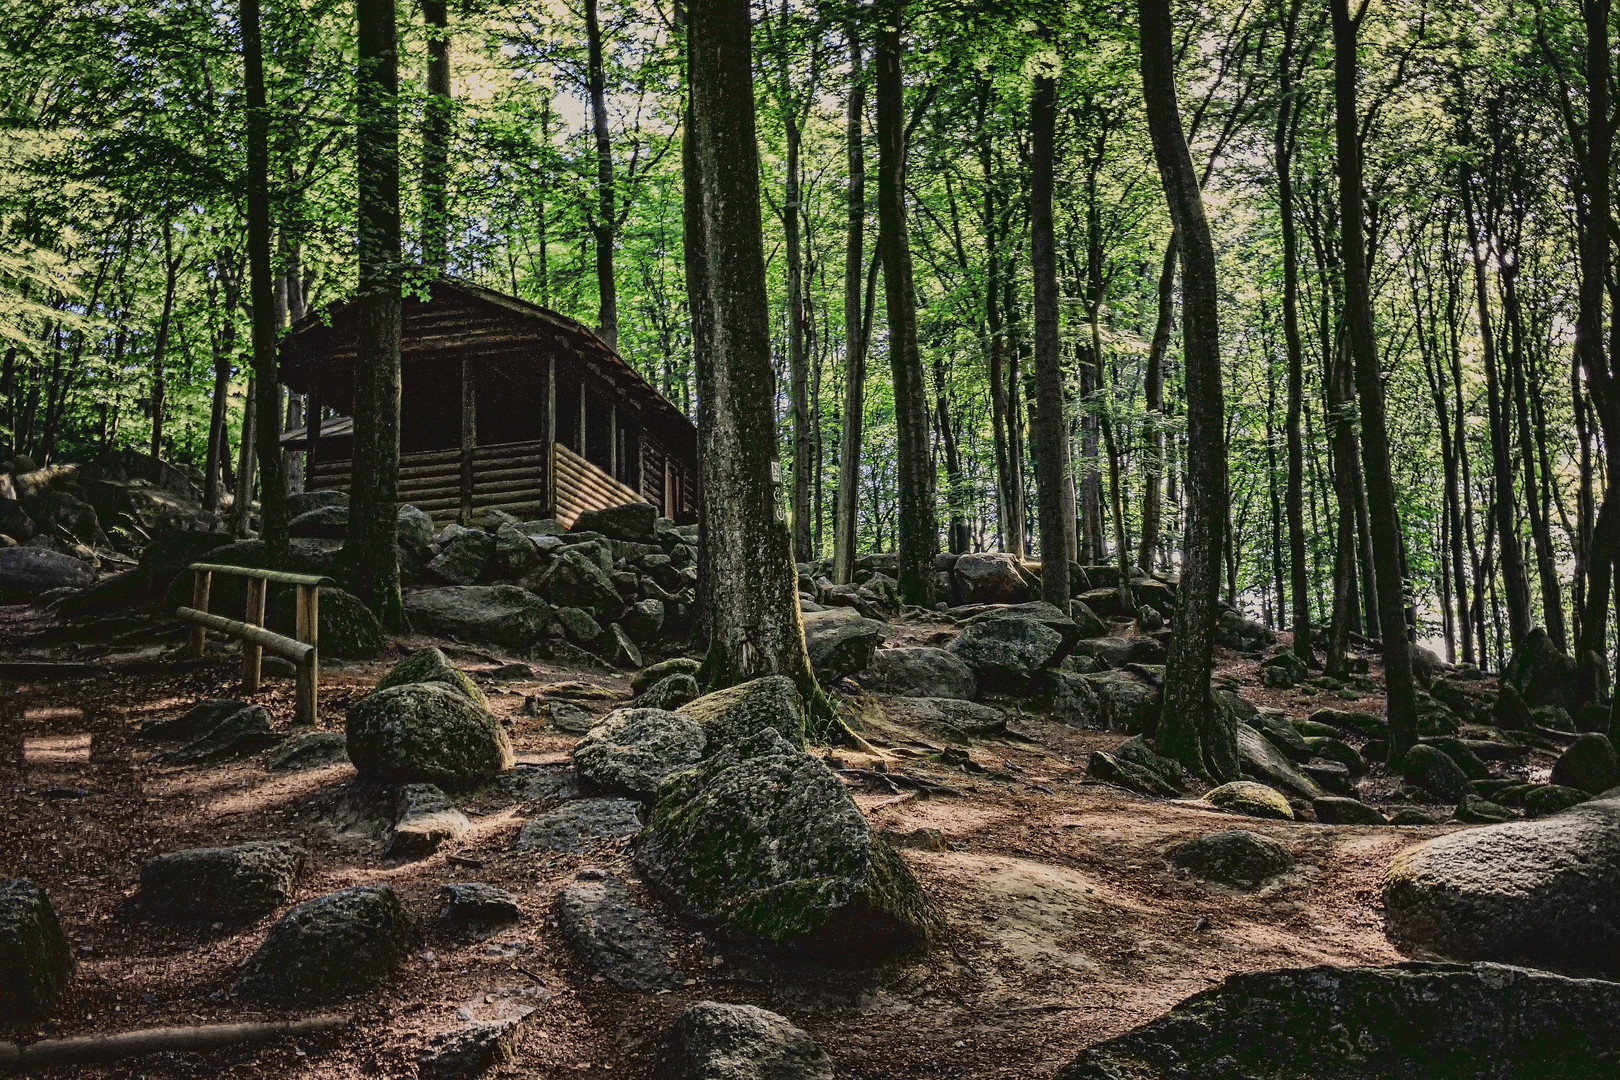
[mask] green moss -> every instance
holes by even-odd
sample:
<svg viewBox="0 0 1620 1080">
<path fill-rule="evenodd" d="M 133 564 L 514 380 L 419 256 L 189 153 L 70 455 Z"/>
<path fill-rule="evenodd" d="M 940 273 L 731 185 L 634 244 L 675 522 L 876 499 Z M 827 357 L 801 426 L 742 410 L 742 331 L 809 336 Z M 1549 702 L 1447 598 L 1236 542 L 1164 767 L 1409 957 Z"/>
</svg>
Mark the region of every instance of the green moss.
<svg viewBox="0 0 1620 1080">
<path fill-rule="evenodd" d="M 373 693 L 397 686 L 415 683 L 441 683 L 456 690 L 480 706 L 487 708 L 487 700 L 481 691 L 466 674 L 451 664 L 438 647 L 429 647 L 413 654 L 393 667 L 374 688 Z"/>
</svg>

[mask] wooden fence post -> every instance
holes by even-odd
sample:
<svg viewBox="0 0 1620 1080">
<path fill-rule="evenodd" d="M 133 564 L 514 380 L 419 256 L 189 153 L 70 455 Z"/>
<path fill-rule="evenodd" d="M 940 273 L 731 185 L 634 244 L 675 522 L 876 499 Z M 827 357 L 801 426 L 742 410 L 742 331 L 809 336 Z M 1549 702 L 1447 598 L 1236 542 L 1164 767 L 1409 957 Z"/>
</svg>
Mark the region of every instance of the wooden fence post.
<svg viewBox="0 0 1620 1080">
<path fill-rule="evenodd" d="M 319 612 L 318 608 L 319 586 L 299 585 L 297 591 L 295 629 L 295 639 L 317 647 L 298 668 L 295 709 L 295 723 L 300 726 L 314 726 L 317 718 L 317 691 L 319 674 L 318 643 Z"/>
<path fill-rule="evenodd" d="M 193 570 L 194 576 L 191 607 L 203 611 L 208 611 L 211 581 L 210 571 L 200 570 Z M 200 625 L 193 624 L 191 628 L 188 653 L 191 659 L 200 659 L 203 655 L 205 635 L 205 629 Z"/>
<path fill-rule="evenodd" d="M 247 605 L 245 621 L 249 626 L 264 627 L 266 580 L 250 576 L 247 583 Z M 260 687 L 262 646 L 244 640 L 243 649 L 244 675 L 244 692 L 250 695 L 257 692 Z"/>
</svg>

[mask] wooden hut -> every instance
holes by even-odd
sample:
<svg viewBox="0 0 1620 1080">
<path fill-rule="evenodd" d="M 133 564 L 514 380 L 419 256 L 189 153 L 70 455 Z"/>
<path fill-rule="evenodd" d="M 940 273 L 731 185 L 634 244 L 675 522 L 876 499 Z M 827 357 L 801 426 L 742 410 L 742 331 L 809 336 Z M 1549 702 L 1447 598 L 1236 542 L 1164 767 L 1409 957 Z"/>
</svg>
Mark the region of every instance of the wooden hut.
<svg viewBox="0 0 1620 1080">
<path fill-rule="evenodd" d="M 494 508 L 527 518 L 553 516 L 570 526 L 580 512 L 647 500 L 681 524 L 696 521 L 697 443 L 695 425 L 584 325 L 551 310 L 462 281 L 443 278 L 433 283 L 429 300 L 406 299 L 403 310 L 399 498 L 441 520 L 471 520 Z M 307 397 L 311 417 L 328 407 L 339 415 L 282 436 L 285 448 L 308 453 L 307 490 L 348 489 L 353 451 L 353 369 L 357 347 L 358 306 L 352 301 L 313 313 L 295 325 L 279 346 L 282 381 Z"/>
</svg>

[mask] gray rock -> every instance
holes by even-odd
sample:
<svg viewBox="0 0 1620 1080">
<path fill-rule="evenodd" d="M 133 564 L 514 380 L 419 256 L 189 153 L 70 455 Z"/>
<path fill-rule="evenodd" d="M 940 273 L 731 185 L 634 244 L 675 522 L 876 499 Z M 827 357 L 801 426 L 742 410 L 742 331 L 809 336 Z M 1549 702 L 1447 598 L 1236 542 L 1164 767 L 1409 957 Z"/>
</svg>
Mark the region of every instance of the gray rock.
<svg viewBox="0 0 1620 1080">
<path fill-rule="evenodd" d="M 266 749 L 279 741 L 279 737 L 272 734 L 269 715 L 260 705 L 247 705 L 227 715 L 203 736 L 181 748 L 159 755 L 156 760 L 168 765 L 186 765 L 202 763 Z"/>
<path fill-rule="evenodd" d="M 1239 780 L 1220 785 L 1205 794 L 1204 800 L 1219 808 L 1250 816 L 1286 820 L 1294 820 L 1292 809 L 1283 793 L 1264 784 L 1253 781 Z"/>
<path fill-rule="evenodd" d="M 578 706 L 568 702 L 556 701 L 549 705 L 551 724 L 554 730 L 565 734 L 584 735 L 601 721 Z"/>
<path fill-rule="evenodd" d="M 1411 749 L 1405 758 L 1403 771 L 1406 781 L 1448 802 L 1457 803 L 1473 793 L 1466 774 L 1442 750 L 1420 743 Z"/>
<path fill-rule="evenodd" d="M 361 659 L 374 657 L 380 654 L 387 640 L 377 616 L 356 596 L 340 588 L 326 587 L 319 592 L 317 631 L 320 658 Z M 292 590 L 284 590 L 270 603 L 267 624 L 271 630 L 293 638 L 296 633 L 296 593 Z"/>
<path fill-rule="evenodd" d="M 769 728 L 796 745 L 803 746 L 805 739 L 805 707 L 793 681 L 785 676 L 768 676 L 705 695 L 687 703 L 680 711 L 706 727 L 710 748 L 732 745 Z"/>
<path fill-rule="evenodd" d="M 1459 803 L 1454 812 L 1456 819 L 1462 822 L 1476 824 L 1493 824 L 1514 820 L 1519 816 L 1512 810 L 1477 795 L 1470 794 Z"/>
<path fill-rule="evenodd" d="M 1163 645 L 1151 637 L 1142 636 L 1120 637 L 1106 636 L 1079 640 L 1074 647 L 1075 654 L 1094 657 L 1110 668 L 1120 669 L 1132 663 L 1163 664 L 1166 658 L 1166 651 Z"/>
<path fill-rule="evenodd" d="M 601 870 L 586 869 L 559 896 L 557 906 L 558 927 L 572 947 L 592 972 L 620 989 L 648 992 L 674 989 L 684 984 L 686 978 L 664 959 L 674 944 L 652 914 L 635 902 L 621 880 Z"/>
<path fill-rule="evenodd" d="M 640 807 L 633 799 L 577 799 L 528 820 L 521 829 L 516 845 L 518 850 L 544 850 L 570 852 L 581 852 L 599 842 L 633 836 L 641 830 Z"/>
<path fill-rule="evenodd" d="M 1606 734 L 1586 733 L 1561 754 L 1551 770 L 1551 783 L 1581 790 L 1592 795 L 1601 794 L 1620 783 L 1620 759 Z"/>
<path fill-rule="evenodd" d="M 68 492 L 53 488 L 49 488 L 31 496 L 25 495 L 22 501 L 25 509 L 41 532 L 63 531 L 88 549 L 104 549 L 110 546 L 96 511 L 92 506 Z"/>
<path fill-rule="evenodd" d="M 265 766 L 271 771 L 297 771 L 317 768 L 347 762 L 346 737 L 341 731 L 314 731 L 292 736 L 280 743 L 265 756 Z"/>
<path fill-rule="evenodd" d="M 575 533 L 596 532 L 615 540 L 652 544 L 656 539 L 655 528 L 658 516 L 657 509 L 651 503 L 636 501 L 602 510 L 585 510 L 580 513 L 570 530 Z"/>
<path fill-rule="evenodd" d="M 1243 720 L 1265 737 L 1274 747 L 1296 763 L 1306 762 L 1316 755 L 1295 727 L 1276 713 L 1255 711 Z"/>
<path fill-rule="evenodd" d="M 1365 776 L 1368 770 L 1367 762 L 1358 751 L 1347 743 L 1334 737 L 1322 736 L 1307 736 L 1304 740 L 1313 757 L 1335 761 L 1345 766 L 1350 776 L 1354 778 Z"/>
<path fill-rule="evenodd" d="M 413 654 L 394 666 L 375 687 L 373 694 L 397 686 L 419 683 L 437 683 L 447 686 L 481 707 L 488 707 L 485 696 L 466 674 L 450 662 L 437 647 L 429 647 Z"/>
<path fill-rule="evenodd" d="M 593 787 L 651 800 L 666 777 L 696 764 L 703 756 L 707 740 L 704 727 L 684 714 L 650 708 L 617 709 L 589 731 L 574 748 L 573 757 L 580 778 Z"/>
<path fill-rule="evenodd" d="M 1246 723 L 1238 723 L 1237 728 L 1237 748 L 1243 773 L 1270 786 L 1310 800 L 1327 794 L 1318 783 L 1294 767 L 1285 755 L 1265 737 Z"/>
<path fill-rule="evenodd" d="M 977 681 L 971 668 L 954 654 L 944 649 L 921 647 L 883 648 L 875 651 L 868 666 L 856 676 L 858 682 L 869 691 L 907 696 L 948 697 L 970 699 L 977 696 Z"/>
<path fill-rule="evenodd" d="M 169 921 L 200 923 L 217 921 L 242 922 L 254 920 L 283 906 L 290 899 L 295 882 L 306 864 L 307 854 L 291 841 L 254 842 L 227 848 L 203 848 L 178 851 L 148 859 L 142 866 L 139 902 L 144 912 Z"/>
<path fill-rule="evenodd" d="M 1059 1080 L 1153 1080 L 1254 1077 L 1269 1080 L 1388 1080 L 1395 1077 L 1424 1077 L 1436 1080 L 1564 1080 L 1611 1075 L 1620 1049 L 1620 985 L 1495 965 L 1413 964 L 1384 967 L 1320 967 L 1239 974 L 1180 1003 L 1170 1012 L 1117 1037 L 1089 1046 L 1056 1075 Z"/>
<path fill-rule="evenodd" d="M 1088 775 L 1148 796 L 1174 797 L 1180 794 L 1185 781 L 1184 771 L 1178 762 L 1158 754 L 1139 736 L 1120 742 L 1111 752 L 1093 751 L 1088 766 Z"/>
<path fill-rule="evenodd" d="M 1373 739 L 1387 739 L 1389 735 L 1388 723 L 1383 717 L 1368 713 L 1330 708 L 1313 711 L 1308 718 L 1311 723 L 1326 725 L 1342 732 Z"/>
<path fill-rule="evenodd" d="M 204 699 L 179 716 L 145 721 L 139 729 L 140 738 L 158 741 L 177 741 L 192 742 L 209 733 L 227 718 L 249 706 L 247 702 L 231 699 Z"/>
<path fill-rule="evenodd" d="M 483 578 L 495 554 L 495 540 L 488 533 L 473 529 L 461 529 L 448 539 L 441 536 L 441 552 L 426 564 L 428 572 L 451 585 L 462 586 L 471 585 Z"/>
<path fill-rule="evenodd" d="M 386 982 L 404 959 L 416 935 L 412 921 L 391 885 L 372 885 L 342 890 L 296 906 L 279 919 L 257 951 L 249 958 L 233 990 L 246 999 L 299 1007 L 320 1004 L 371 991 Z"/>
<path fill-rule="evenodd" d="M 442 683 L 412 683 L 381 690 L 357 701 L 348 711 L 345 728 L 348 755 L 362 778 L 394 783 L 430 783 L 449 788 L 465 788 L 490 781 L 513 765 L 513 752 L 505 730 L 493 714 Z"/>
<path fill-rule="evenodd" d="M 0 549 L 0 603 L 23 603 L 31 601 L 47 591 L 67 587 L 85 589 L 96 582 L 97 574 L 91 567 L 75 558 L 42 548 L 20 546 Z"/>
<path fill-rule="evenodd" d="M 778 1014 L 750 1005 L 702 1001 L 684 1011 L 673 1025 L 668 1066 L 672 1080 L 832 1080 L 834 1073 L 832 1061 L 808 1034 Z"/>
<path fill-rule="evenodd" d="M 1080 638 L 1093 638 L 1108 635 L 1109 627 L 1089 606 L 1079 599 L 1071 599 L 1069 603 L 1069 616 L 1076 625 Z"/>
<path fill-rule="evenodd" d="M 395 797 L 395 823 L 385 855 L 393 858 L 420 859 L 432 854 L 445 844 L 463 837 L 471 828 L 470 819 L 434 784 L 406 784 L 400 788 Z"/>
<path fill-rule="evenodd" d="M 418 1059 L 419 1076 L 433 1080 L 467 1080 L 515 1064 L 519 1037 L 523 1027 L 523 1019 L 515 1017 L 494 1021 L 472 1021 L 459 1028 L 434 1036 Z"/>
<path fill-rule="evenodd" d="M 1096 692 L 1082 675 L 1064 671 L 1059 671 L 1052 674 L 1052 690 L 1047 702 L 1047 712 L 1051 719 L 1071 727 L 1083 729 L 1095 729 L 1102 726 L 1102 705 Z"/>
<path fill-rule="evenodd" d="M 1501 681 L 1516 690 L 1526 706 L 1532 710 L 1549 705 L 1559 706 L 1573 713 L 1583 703 L 1580 699 L 1577 661 L 1557 648 L 1544 628 L 1535 627 L 1514 648 L 1512 656 L 1502 673 Z"/>
<path fill-rule="evenodd" d="M 942 729 L 960 737 L 984 737 L 1006 732 L 1007 714 L 1001 709 L 957 698 L 900 697 L 888 699 L 884 704 L 884 711 L 891 720 L 937 734 Z"/>
<path fill-rule="evenodd" d="M 609 625 L 600 643 L 605 659 L 611 664 L 620 668 L 635 669 L 642 665 L 643 657 L 638 647 L 627 632 L 618 622 Z"/>
<path fill-rule="evenodd" d="M 1293 869 L 1295 861 L 1289 850 L 1275 841 L 1247 830 L 1226 830 L 1207 834 L 1173 847 L 1167 855 L 1171 864 L 1188 870 L 1198 877 L 1228 885 L 1255 888 L 1272 878 Z"/>
<path fill-rule="evenodd" d="M 649 598 L 633 603 L 623 616 L 620 622 L 633 641 L 644 645 L 655 640 L 663 626 L 666 614 L 664 601 L 654 598 Z"/>
<path fill-rule="evenodd" d="M 588 646 L 593 644 L 601 637 L 602 627 L 586 610 L 576 607 L 560 607 L 554 610 L 553 615 L 569 640 L 575 643 Z"/>
<path fill-rule="evenodd" d="M 636 700 L 640 706 L 654 709 L 677 710 L 699 697 L 701 692 L 696 680 L 690 675 L 678 673 L 666 676 L 651 686 Z"/>
<path fill-rule="evenodd" d="M 28 878 L 0 880 L 0 1018 L 9 1023 L 37 1021 L 46 1018 L 71 980 L 75 966 L 73 954 L 45 891 Z"/>
<path fill-rule="evenodd" d="M 433 523 L 431 517 L 423 511 L 413 506 L 406 505 L 399 508 L 396 520 L 396 538 L 400 547 L 422 562 L 429 562 L 435 554 L 433 549 L 434 539 Z"/>
<path fill-rule="evenodd" d="M 1012 616 L 983 619 L 968 624 L 947 649 L 974 671 L 982 688 L 1018 689 L 1026 685 L 1030 677 L 1061 660 L 1064 653 L 1062 635 L 1036 619 Z"/>
<path fill-rule="evenodd" d="M 506 890 L 480 882 L 453 882 L 440 887 L 437 894 L 439 922 L 458 936 L 479 940 L 489 937 L 519 922 L 522 917 L 522 911 L 513 895 Z"/>
<path fill-rule="evenodd" d="M 883 623 L 861 617 L 856 611 L 848 608 L 836 608 L 803 615 L 805 641 L 812 667 L 819 680 L 826 685 L 861 671 L 871 664 L 875 651 L 887 635 Z"/>
<path fill-rule="evenodd" d="M 295 516 L 287 523 L 288 535 L 292 537 L 323 539 L 345 539 L 349 528 L 349 508 L 347 504 L 335 504 L 310 509 Z"/>
<path fill-rule="evenodd" d="M 1015 604 L 1030 600 L 1037 590 L 1035 583 L 1022 569 L 1015 555 L 1004 553 L 971 553 L 960 556 L 952 570 L 957 604 Z"/>
<path fill-rule="evenodd" d="M 546 629 L 551 613 L 546 603 L 525 589 L 511 585 L 464 585 L 413 591 L 405 597 L 405 612 L 414 628 L 424 632 L 521 648 L 532 645 Z"/>
<path fill-rule="evenodd" d="M 643 693 L 654 684 L 671 674 L 684 674 L 696 677 L 701 665 L 697 659 L 677 656 L 648 666 L 635 673 L 631 678 L 632 693 L 639 695 Z"/>
<path fill-rule="evenodd" d="M 1385 876 L 1386 932 L 1397 945 L 1460 960 L 1499 960 L 1556 970 L 1620 975 L 1620 909 L 1612 900 L 1620 891 L 1620 796 L 1592 800 L 1551 816 L 1460 831 L 1430 840 L 1397 856 Z"/>
<path fill-rule="evenodd" d="M 623 607 L 623 603 L 607 570 L 578 547 L 561 550 L 546 568 L 524 580 L 524 586 L 547 600 L 555 607 L 572 606 L 589 609 L 597 613 L 615 613 Z"/>
<path fill-rule="evenodd" d="M 1384 825 L 1389 823 L 1382 813 L 1374 807 L 1355 799 L 1339 796 L 1324 796 L 1313 800 L 1312 805 L 1313 813 L 1319 823 L 1335 825 Z"/>
<path fill-rule="evenodd" d="M 821 762 L 769 730 L 724 748 L 698 768 L 675 776 L 661 789 L 660 799 L 637 848 L 636 861 L 646 880 L 665 893 L 687 916 L 746 939 L 758 939 L 845 961 L 906 952 L 937 939 L 942 929 L 939 915 L 899 856 L 873 833 L 837 777 Z"/>
<path fill-rule="evenodd" d="M 1262 623 L 1247 617 L 1235 609 L 1226 607 L 1218 616 L 1215 633 L 1216 643 L 1224 647 L 1246 652 L 1269 646 L 1276 642 L 1276 634 Z"/>
<path fill-rule="evenodd" d="M 506 522 L 499 525 L 494 534 L 493 563 L 491 571 L 494 575 L 509 580 L 518 580 L 525 576 L 537 563 L 540 554 L 538 544 L 513 523 Z"/>
<path fill-rule="evenodd" d="M 1105 730 L 1129 734 L 1151 733 L 1156 730 L 1162 698 L 1162 690 L 1144 684 L 1128 674 L 1110 672 L 1080 676 L 1097 696 L 1099 707 L 1099 726 Z"/>
<path fill-rule="evenodd" d="M 1306 661 L 1290 649 L 1267 658 L 1261 665 L 1260 672 L 1262 684 L 1268 687 L 1282 689 L 1290 688 L 1306 678 L 1309 670 Z"/>
</svg>

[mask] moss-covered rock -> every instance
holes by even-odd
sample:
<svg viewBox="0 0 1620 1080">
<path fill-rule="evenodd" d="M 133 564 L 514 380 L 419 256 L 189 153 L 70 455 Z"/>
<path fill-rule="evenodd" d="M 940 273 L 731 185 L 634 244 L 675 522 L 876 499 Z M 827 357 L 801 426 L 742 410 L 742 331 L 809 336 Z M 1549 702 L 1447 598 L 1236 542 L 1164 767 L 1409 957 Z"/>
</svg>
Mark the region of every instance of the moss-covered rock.
<svg viewBox="0 0 1620 1080">
<path fill-rule="evenodd" d="M 677 673 L 666 676 L 650 686 L 637 700 L 641 707 L 670 710 L 678 710 L 702 695 L 694 676 Z"/>
<path fill-rule="evenodd" d="M 440 683 L 413 683 L 378 691 L 354 703 L 346 717 L 347 754 L 362 778 L 394 783 L 428 782 L 447 788 L 464 788 L 490 781 L 513 765 L 513 752 L 505 730 L 490 712 L 450 687 Z"/>
<path fill-rule="evenodd" d="M 1204 796 L 1204 800 L 1220 808 L 1249 816 L 1293 821 L 1294 815 L 1291 807 L 1282 793 L 1266 785 L 1251 781 L 1234 781 L 1212 789 Z"/>
<path fill-rule="evenodd" d="M 1384 718 L 1370 713 L 1330 708 L 1315 710 L 1308 718 L 1311 723 L 1326 725 L 1338 731 L 1368 738 L 1387 739 L 1389 734 L 1388 723 Z"/>
<path fill-rule="evenodd" d="M 670 675 L 677 674 L 684 674 L 695 677 L 702 666 L 699 660 L 687 657 L 674 657 L 641 669 L 631 677 L 631 688 L 633 693 L 638 695 L 643 693 L 656 683 Z"/>
<path fill-rule="evenodd" d="M 1388 1080 L 1397 1076 L 1439 1080 L 1573 1080 L 1612 1075 L 1620 1050 L 1620 985 L 1497 965 L 1404 964 L 1390 967 L 1321 967 L 1240 974 L 1179 1004 L 1168 1013 L 1119 1036 L 1088 1047 L 1056 1075 L 1059 1080 L 1179 1080 L 1251 1077 L 1273 1080 Z"/>
<path fill-rule="evenodd" d="M 687 703 L 679 710 L 706 728 L 711 751 L 743 740 L 770 728 L 799 748 L 805 744 L 805 710 L 803 701 L 791 679 L 784 676 L 768 676 L 705 695 Z"/>
<path fill-rule="evenodd" d="M 636 861 L 646 880 L 666 894 L 687 915 L 736 935 L 842 960 L 855 960 L 906 952 L 935 940 L 941 932 L 941 918 L 900 856 L 873 833 L 836 776 L 821 762 L 769 730 L 727 747 L 696 769 L 669 778 L 637 849 Z"/>
<path fill-rule="evenodd" d="M 487 700 L 482 692 L 464 672 L 450 662 L 438 647 L 430 647 L 418 651 L 397 664 L 379 681 L 373 693 L 399 686 L 416 683 L 438 683 L 448 686 L 480 706 L 487 707 Z"/>
<path fill-rule="evenodd" d="M 31 880 L 24 878 L 0 881 L 0 1021 L 25 1022 L 47 1017 L 74 974 L 74 958 L 46 892 Z"/>
<path fill-rule="evenodd" d="M 1588 793 L 1579 789 L 1553 784 L 1529 786 L 1529 790 L 1520 793 L 1518 802 L 1529 818 L 1545 817 L 1581 804 L 1592 798 Z"/>
<path fill-rule="evenodd" d="M 1474 824 L 1492 824 L 1514 820 L 1517 816 L 1514 811 L 1480 796 L 1471 794 L 1465 797 L 1457 806 L 1454 812 L 1458 821 Z"/>
<path fill-rule="evenodd" d="M 234 987 L 236 993 L 251 1000 L 301 1007 L 329 1002 L 367 992 L 383 984 L 404 960 L 414 939 L 414 925 L 393 887 L 386 885 L 372 885 L 342 890 L 298 905 L 281 918 L 246 964 Z"/>
<path fill-rule="evenodd" d="M 1206 834 L 1173 847 L 1167 854 L 1168 861 L 1173 865 L 1187 870 L 1200 878 L 1224 884 L 1253 889 L 1268 880 L 1293 868 L 1295 861 L 1288 849 L 1271 839 L 1246 830 L 1223 830 Z"/>
<path fill-rule="evenodd" d="M 156 917 L 182 922 L 247 921 L 270 913 L 289 900 L 294 882 L 305 865 L 306 853 L 290 841 L 252 842 L 234 847 L 188 849 L 154 857 L 142 864 L 139 900 L 143 909 Z"/>
<path fill-rule="evenodd" d="M 1460 802 L 1473 793 L 1467 776 L 1457 764 L 1444 752 L 1432 746 L 1420 743 L 1407 753 L 1403 769 L 1406 781 L 1447 802 Z"/>
<path fill-rule="evenodd" d="M 654 796 L 665 777 L 696 764 L 702 757 L 707 743 L 704 726 L 684 714 L 653 708 L 618 709 L 592 728 L 572 751 L 577 772 L 585 784 L 611 792 L 623 792 L 646 800 Z"/>
<path fill-rule="evenodd" d="M 1389 823 L 1384 815 L 1374 807 L 1352 798 L 1337 796 L 1323 796 L 1312 801 L 1312 808 L 1318 823 L 1334 825 L 1384 825 Z"/>
<path fill-rule="evenodd" d="M 383 630 L 376 616 L 353 594 L 339 588 L 325 588 L 320 591 L 318 606 L 318 646 L 320 656 L 344 659 L 365 659 L 379 655 L 385 642 Z M 270 609 L 268 622 L 270 629 L 289 637 L 295 636 L 296 592 L 286 590 L 278 596 Z"/>
<path fill-rule="evenodd" d="M 515 585 L 460 585 L 412 591 L 405 598 L 405 612 L 413 627 L 421 631 L 467 640 L 484 641 L 516 648 L 527 648 L 537 640 L 550 622 L 552 611 L 547 603 L 528 591 Z"/>
<path fill-rule="evenodd" d="M 1620 759 L 1606 734 L 1588 733 L 1583 735 L 1561 754 L 1551 770 L 1551 783 L 1577 789 L 1592 795 L 1598 795 L 1620 783 Z"/>
<path fill-rule="evenodd" d="M 1347 743 L 1335 737 L 1325 736 L 1305 736 L 1304 740 L 1313 756 L 1340 763 L 1344 765 L 1352 777 L 1363 777 L 1368 771 L 1366 761 L 1358 751 Z"/>
</svg>

